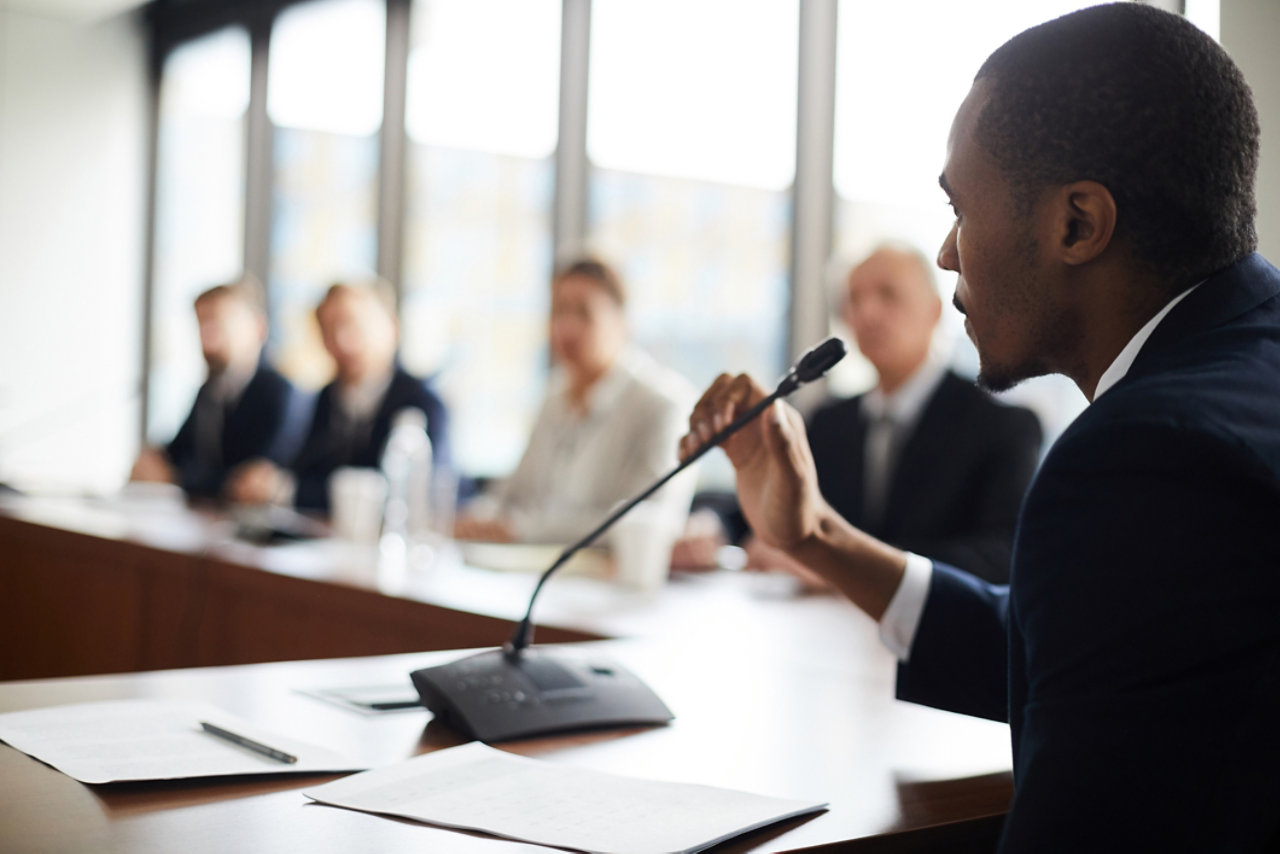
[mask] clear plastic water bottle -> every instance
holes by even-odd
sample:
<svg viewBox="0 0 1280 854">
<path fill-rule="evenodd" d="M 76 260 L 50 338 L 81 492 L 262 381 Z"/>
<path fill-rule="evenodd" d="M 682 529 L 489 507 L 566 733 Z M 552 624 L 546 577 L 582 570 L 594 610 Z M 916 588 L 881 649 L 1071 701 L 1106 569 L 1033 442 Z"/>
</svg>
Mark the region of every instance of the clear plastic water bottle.
<svg viewBox="0 0 1280 854">
<path fill-rule="evenodd" d="M 426 431 L 427 421 L 425 413 L 421 409 L 407 408 L 396 413 L 392 421 L 392 427 L 381 460 L 381 467 L 388 483 L 383 529 L 383 551 L 405 554 L 414 543 L 422 539 L 429 530 L 429 504 L 432 470 L 432 447 Z"/>
</svg>

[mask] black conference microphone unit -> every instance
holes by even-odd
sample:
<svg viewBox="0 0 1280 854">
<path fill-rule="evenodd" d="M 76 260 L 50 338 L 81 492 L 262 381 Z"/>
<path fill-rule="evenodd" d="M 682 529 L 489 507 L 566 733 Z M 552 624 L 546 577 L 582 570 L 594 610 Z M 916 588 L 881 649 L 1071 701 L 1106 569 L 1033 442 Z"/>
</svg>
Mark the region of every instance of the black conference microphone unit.
<svg viewBox="0 0 1280 854">
<path fill-rule="evenodd" d="M 537 581 L 525 615 L 510 641 L 500 650 L 491 650 L 442 665 L 414 671 L 410 677 L 425 706 L 444 724 L 469 737 L 488 742 L 580 729 L 667 723 L 675 716 L 648 686 L 625 668 L 596 654 L 566 649 L 530 649 L 533 632 L 532 614 L 534 602 L 549 577 L 580 550 L 593 542 L 620 518 L 779 399 L 823 375 L 847 354 L 843 341 L 833 336 L 805 354 L 767 397 L 738 416 L 663 477 L 616 510 L 582 539 L 566 548 Z"/>
</svg>

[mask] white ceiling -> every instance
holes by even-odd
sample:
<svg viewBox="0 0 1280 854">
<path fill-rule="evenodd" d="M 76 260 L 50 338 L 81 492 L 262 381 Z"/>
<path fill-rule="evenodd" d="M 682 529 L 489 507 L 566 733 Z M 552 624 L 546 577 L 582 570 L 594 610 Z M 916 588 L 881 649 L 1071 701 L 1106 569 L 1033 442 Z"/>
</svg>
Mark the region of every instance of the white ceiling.
<svg viewBox="0 0 1280 854">
<path fill-rule="evenodd" d="M 145 0 L 0 0 L 0 10 L 34 14 L 82 23 L 91 23 L 102 20 L 144 5 Z"/>
</svg>

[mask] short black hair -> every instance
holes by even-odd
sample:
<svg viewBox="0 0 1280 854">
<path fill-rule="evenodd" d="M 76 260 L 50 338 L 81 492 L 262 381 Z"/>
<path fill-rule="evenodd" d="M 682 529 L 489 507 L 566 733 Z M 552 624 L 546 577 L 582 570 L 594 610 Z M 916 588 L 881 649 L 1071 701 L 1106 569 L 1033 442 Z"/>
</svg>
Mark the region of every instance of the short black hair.
<svg viewBox="0 0 1280 854">
<path fill-rule="evenodd" d="M 1254 183 L 1259 151 L 1259 123 L 1250 90 L 1237 66 L 1215 41 L 1180 16 L 1128 1 L 1093 7 L 1047 22 L 1013 37 L 988 58 L 974 80 L 988 80 L 990 96 L 977 123 L 976 140 L 1013 184 L 1015 199 L 1025 207 L 1044 188 L 1077 180 L 1094 180 L 1109 188 L 1118 208 L 1117 236 L 1128 240 L 1136 259 L 1175 292 L 1238 260 L 1256 248 Z"/>
</svg>

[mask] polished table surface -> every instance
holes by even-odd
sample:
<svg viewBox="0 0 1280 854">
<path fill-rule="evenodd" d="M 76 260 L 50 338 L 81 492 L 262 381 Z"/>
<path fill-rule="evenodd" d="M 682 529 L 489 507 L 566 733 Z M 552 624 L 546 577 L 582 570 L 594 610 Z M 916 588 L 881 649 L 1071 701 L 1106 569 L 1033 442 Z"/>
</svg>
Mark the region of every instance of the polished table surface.
<svg viewBox="0 0 1280 854">
<path fill-rule="evenodd" d="M 0 510 L 0 678 L 149 669 L 157 672 L 0 682 L 0 711 L 118 697 L 201 698 L 254 721 L 349 753 L 372 765 L 458 742 L 420 710 L 369 718 L 299 693 L 315 689 L 404 683 L 409 670 L 458 655 L 452 651 L 346 658 L 400 649 L 438 650 L 499 644 L 522 613 L 536 576 L 472 568 L 453 558 L 390 572 L 367 554 L 327 540 L 264 548 L 238 541 L 225 517 L 168 503 L 7 498 Z M 874 624 L 837 596 L 797 596 L 784 579 L 740 573 L 677 575 L 661 590 L 644 595 L 597 578 L 568 576 L 550 582 L 538 603 L 540 641 L 612 637 L 605 645 L 653 686 L 678 716 L 668 727 L 513 742 L 506 749 L 625 774 L 734 787 L 785 797 L 829 800 L 830 812 L 752 835 L 722 850 L 774 851 L 859 840 L 850 851 L 957 850 L 957 840 L 1006 810 L 1011 791 L 1008 727 L 893 701 L 894 660 L 878 641 Z M 320 777 L 86 787 L 7 747 L 0 747 L 0 851 L 279 851 L 423 850 L 460 851 L 545 850 L 308 804 L 299 791 Z M 279 659 L 290 654 L 310 661 L 161 669 Z"/>
<path fill-rule="evenodd" d="M 625 662 L 660 693 L 678 716 L 669 726 L 507 742 L 501 748 L 572 765 L 644 777 L 730 787 L 779 796 L 830 801 L 829 812 L 760 831 L 716 850 L 773 852 L 863 839 L 871 850 L 921 850 L 885 846 L 895 840 L 910 841 L 916 828 L 965 828 L 964 822 L 1004 812 L 1010 795 L 1008 734 L 1005 726 L 891 700 L 891 675 L 881 662 L 865 661 L 861 672 L 824 660 L 759 659 L 753 654 L 727 655 L 690 644 L 628 640 L 586 645 Z M 6 746 L 0 748 L 0 852 L 149 852 L 546 851 L 546 849 L 310 804 L 300 791 L 330 775 L 85 786 Z M 383 764 L 459 742 L 421 710 L 365 716 L 301 693 L 315 689 L 402 683 L 411 669 L 458 655 L 433 653 L 0 683 L 0 711 L 123 697 L 203 699 L 253 721 L 348 753 L 367 764 Z M 873 660 L 867 649 L 845 653 Z"/>
<path fill-rule="evenodd" d="M 163 500 L 12 498 L 0 500 L 0 680 L 476 647 L 503 642 L 525 610 L 536 574 L 473 568 L 446 546 L 438 560 L 407 570 L 379 562 L 376 550 L 324 539 L 273 546 L 256 546 L 234 537 L 234 524 L 223 515 Z M 720 572 L 676 575 L 656 593 L 634 592 L 597 577 L 562 575 L 546 586 L 537 604 L 538 640 L 550 642 L 627 637 L 675 637 L 693 639 L 701 646 L 768 656 L 799 648 L 849 667 L 839 649 L 862 642 L 871 625 L 850 603 L 829 596 L 797 596 L 788 578 Z"/>
</svg>

